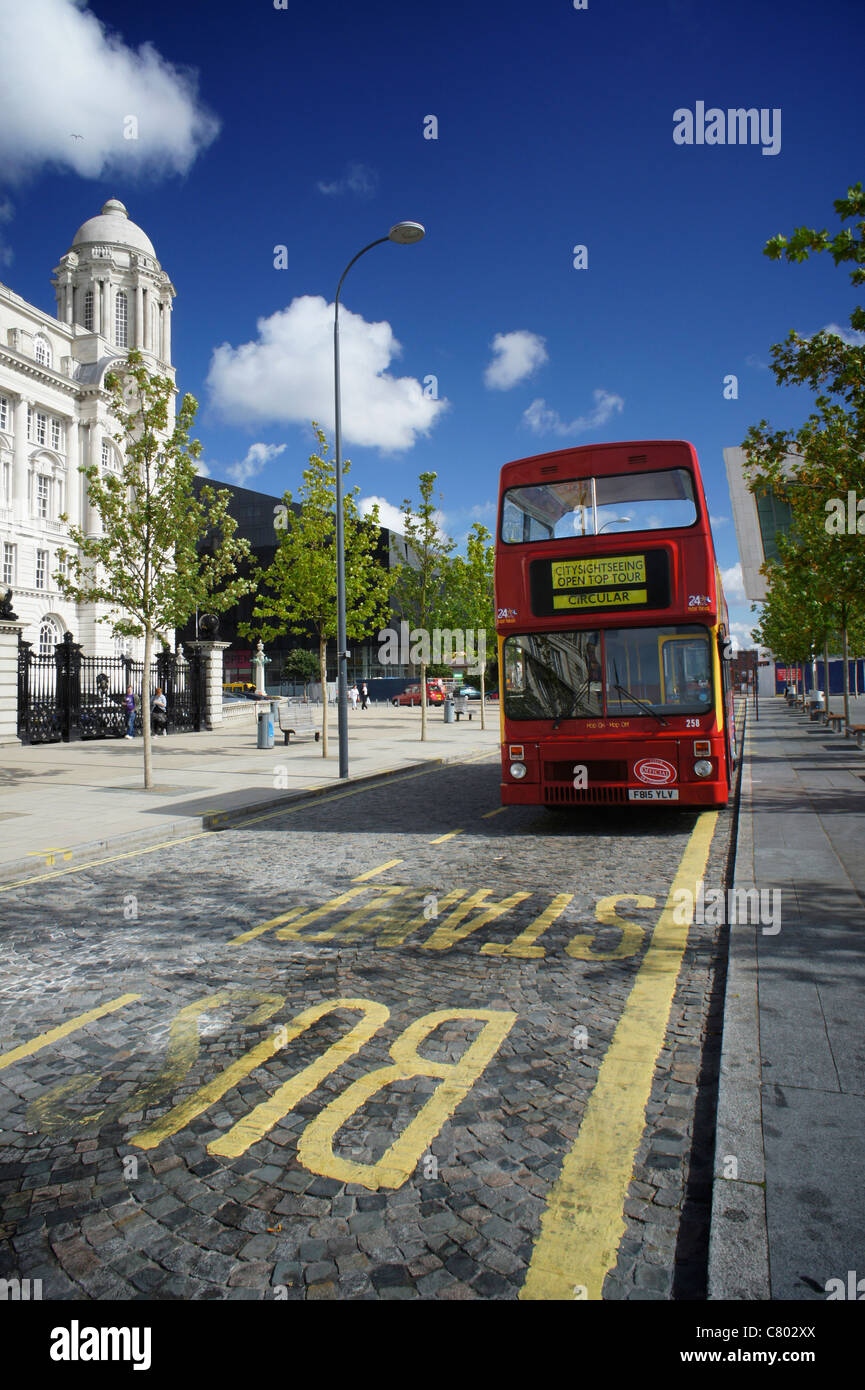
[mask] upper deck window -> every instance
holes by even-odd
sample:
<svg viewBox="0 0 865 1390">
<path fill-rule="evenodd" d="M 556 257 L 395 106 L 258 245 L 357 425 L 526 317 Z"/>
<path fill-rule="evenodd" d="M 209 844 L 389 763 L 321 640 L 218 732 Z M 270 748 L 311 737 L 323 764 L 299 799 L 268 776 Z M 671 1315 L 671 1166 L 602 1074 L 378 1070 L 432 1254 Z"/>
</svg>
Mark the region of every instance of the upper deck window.
<svg viewBox="0 0 865 1390">
<path fill-rule="evenodd" d="M 556 481 L 512 488 L 505 492 L 502 515 L 502 540 L 508 545 L 625 532 L 683 528 L 694 524 L 698 515 L 692 475 L 688 469 L 676 469 Z"/>
</svg>

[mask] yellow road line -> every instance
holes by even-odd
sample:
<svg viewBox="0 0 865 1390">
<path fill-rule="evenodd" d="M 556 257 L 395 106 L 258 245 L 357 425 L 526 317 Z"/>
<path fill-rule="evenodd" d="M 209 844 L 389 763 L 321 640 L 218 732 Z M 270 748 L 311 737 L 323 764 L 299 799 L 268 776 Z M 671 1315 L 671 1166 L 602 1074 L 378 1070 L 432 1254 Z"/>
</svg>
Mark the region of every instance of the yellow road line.
<svg viewBox="0 0 865 1390">
<path fill-rule="evenodd" d="M 501 806 L 491 811 L 483 814 L 482 818 L 492 818 L 502 813 L 509 808 L 505 806 Z"/>
<path fill-rule="evenodd" d="M 0 1055 L 0 1070 L 21 1059 L 49 1046 L 85 1025 L 121 1008 L 141 998 L 139 994 L 128 993 L 118 997 L 94 1009 L 77 1016 L 66 1023 L 38 1036 L 30 1041 Z"/>
<path fill-rule="evenodd" d="M 352 882 L 357 883 L 363 882 L 376 876 L 383 872 L 404 862 L 401 858 L 395 858 L 384 863 L 352 879 Z"/>
<path fill-rule="evenodd" d="M 532 1300 L 573 1300 L 577 1289 L 592 1301 L 601 1299 L 604 1279 L 615 1261 L 618 1246 L 626 1228 L 623 1209 L 637 1151 L 643 1135 L 656 1060 L 662 1047 L 691 921 L 677 923 L 673 915 L 685 916 L 675 895 L 684 888 L 693 893 L 704 874 L 718 813 L 701 813 L 687 845 L 662 912 L 591 1093 L 576 1140 L 566 1156 L 559 1177 L 552 1186 L 520 1298 Z"/>
<path fill-rule="evenodd" d="M 209 836 L 213 831 L 207 830 L 197 832 L 185 837 L 176 837 L 152 846 L 144 847 L 72 867 L 42 874 L 0 885 L 0 893 L 71 874 L 80 873 L 112 863 L 157 852 Z M 292 813 L 297 810 L 309 810 L 309 801 L 304 801 L 255 817 L 245 818 L 238 828 Z M 318 799 L 322 802 L 332 802 L 373 789 L 378 783 L 369 783 L 338 793 L 325 793 Z M 445 769 L 443 764 L 389 779 L 390 785 Z M 462 759 L 462 764 L 477 761 L 477 757 Z"/>
<path fill-rule="evenodd" d="M 440 844 L 454 837 L 463 832 L 461 828 L 444 834 L 429 841 L 428 843 L 433 845 Z"/>
</svg>

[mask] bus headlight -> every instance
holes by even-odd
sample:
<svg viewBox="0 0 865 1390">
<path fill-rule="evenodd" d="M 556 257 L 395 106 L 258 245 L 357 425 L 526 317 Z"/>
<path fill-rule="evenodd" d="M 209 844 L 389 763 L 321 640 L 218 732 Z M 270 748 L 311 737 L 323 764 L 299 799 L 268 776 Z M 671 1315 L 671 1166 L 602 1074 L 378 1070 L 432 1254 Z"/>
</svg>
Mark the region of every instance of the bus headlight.
<svg viewBox="0 0 865 1390">
<path fill-rule="evenodd" d="M 517 780 L 524 778 L 526 774 L 526 767 L 524 763 L 518 762 L 511 762 L 509 769 L 510 775 Z"/>
<path fill-rule="evenodd" d="M 711 761 L 707 759 L 702 759 L 694 763 L 694 772 L 696 776 L 703 778 L 711 776 L 713 771 L 713 766 Z"/>
</svg>

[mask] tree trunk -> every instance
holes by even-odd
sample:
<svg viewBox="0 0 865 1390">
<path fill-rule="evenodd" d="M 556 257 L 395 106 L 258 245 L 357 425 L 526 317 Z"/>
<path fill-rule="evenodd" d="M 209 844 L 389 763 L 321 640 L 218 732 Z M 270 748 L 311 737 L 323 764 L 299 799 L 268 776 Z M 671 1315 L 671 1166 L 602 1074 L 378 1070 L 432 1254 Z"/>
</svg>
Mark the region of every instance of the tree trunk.
<svg viewBox="0 0 865 1390">
<path fill-rule="evenodd" d="M 427 701 L 426 678 L 426 663 L 422 662 L 420 666 L 421 678 L 421 741 L 425 741 L 427 736 Z"/>
<path fill-rule="evenodd" d="M 142 689 L 142 723 L 144 754 L 144 789 L 149 791 L 152 787 L 152 751 L 150 705 L 150 673 L 153 645 L 153 633 L 149 625 L 145 629 Z"/>
<path fill-rule="evenodd" d="M 824 636 L 824 682 L 825 686 L 824 697 L 825 716 L 827 720 L 830 713 L 830 688 L 829 665 L 829 658 L 828 635 Z"/>
<path fill-rule="evenodd" d="M 328 758 L 328 736 L 326 668 L 326 638 L 320 637 L 319 648 L 319 664 L 323 711 L 322 716 L 322 758 Z"/>
<path fill-rule="evenodd" d="M 482 666 L 480 674 L 481 709 L 480 708 L 481 724 L 481 729 L 485 730 L 485 666 Z"/>
</svg>

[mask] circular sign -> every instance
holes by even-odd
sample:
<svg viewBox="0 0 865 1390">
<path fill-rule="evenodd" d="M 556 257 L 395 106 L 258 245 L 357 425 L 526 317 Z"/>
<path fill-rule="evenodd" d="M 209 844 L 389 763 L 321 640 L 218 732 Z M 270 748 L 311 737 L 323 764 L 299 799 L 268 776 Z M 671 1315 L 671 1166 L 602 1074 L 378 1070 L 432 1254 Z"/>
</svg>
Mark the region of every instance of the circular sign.
<svg viewBox="0 0 865 1390">
<path fill-rule="evenodd" d="M 645 783 L 656 785 L 662 785 L 676 780 L 677 775 L 675 767 L 664 759 L 656 758 L 645 758 L 636 763 L 634 767 L 634 774 L 636 778 Z"/>
</svg>

